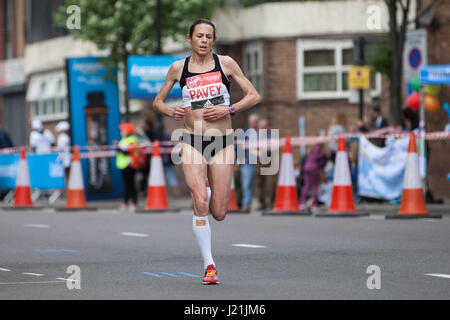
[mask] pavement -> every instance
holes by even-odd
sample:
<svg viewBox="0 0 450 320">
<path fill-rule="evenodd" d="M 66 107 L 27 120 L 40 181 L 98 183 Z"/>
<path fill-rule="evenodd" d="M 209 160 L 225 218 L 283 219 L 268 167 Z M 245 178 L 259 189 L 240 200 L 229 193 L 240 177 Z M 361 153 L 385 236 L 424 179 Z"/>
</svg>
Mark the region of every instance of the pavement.
<svg viewBox="0 0 450 320">
<path fill-rule="evenodd" d="M 318 218 L 310 216 L 263 216 L 259 210 L 247 214 L 228 214 L 224 221 L 218 222 L 210 217 L 213 253 L 221 283 L 217 286 L 201 286 L 203 270 L 200 254 L 192 232 L 192 210 L 187 198 L 171 200 L 172 210 L 164 213 L 140 214 L 117 210 L 119 202 L 98 202 L 99 210 L 74 212 L 56 211 L 51 208 L 39 210 L 0 210 L 0 299 L 49 299 L 53 300 L 92 299 L 212 300 L 219 299 L 245 300 L 356 299 L 413 299 L 438 300 L 450 298 L 450 228 L 449 205 L 428 205 L 431 214 L 436 211 L 443 213 L 442 219 L 396 220 L 384 220 L 382 215 L 395 213 L 395 206 L 364 204 L 357 207 L 371 212 L 370 216 L 355 218 Z"/>
</svg>

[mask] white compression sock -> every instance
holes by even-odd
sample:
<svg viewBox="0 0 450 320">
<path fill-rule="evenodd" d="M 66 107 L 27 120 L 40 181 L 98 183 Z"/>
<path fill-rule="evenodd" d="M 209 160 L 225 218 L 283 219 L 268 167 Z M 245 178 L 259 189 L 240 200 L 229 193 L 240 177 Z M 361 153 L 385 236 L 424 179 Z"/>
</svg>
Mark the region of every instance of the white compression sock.
<svg viewBox="0 0 450 320">
<path fill-rule="evenodd" d="M 204 217 L 194 216 L 193 217 L 193 221 L 192 225 L 194 233 L 196 239 L 202 255 L 204 264 L 204 269 L 206 269 L 208 265 L 212 264 L 215 265 L 211 252 L 211 231 L 207 215 Z"/>
</svg>

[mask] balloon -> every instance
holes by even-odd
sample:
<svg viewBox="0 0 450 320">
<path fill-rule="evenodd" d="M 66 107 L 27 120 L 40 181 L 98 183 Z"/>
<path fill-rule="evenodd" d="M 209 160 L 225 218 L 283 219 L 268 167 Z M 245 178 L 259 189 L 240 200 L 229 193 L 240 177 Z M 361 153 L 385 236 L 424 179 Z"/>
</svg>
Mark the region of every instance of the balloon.
<svg viewBox="0 0 450 320">
<path fill-rule="evenodd" d="M 438 85 L 426 85 L 424 88 L 424 92 L 427 94 L 433 95 L 437 95 L 440 91 L 440 86 Z"/>
<path fill-rule="evenodd" d="M 424 98 L 424 105 L 426 110 L 430 112 L 436 112 L 438 111 L 440 107 L 440 103 L 436 96 L 428 94 L 426 94 Z"/>
<path fill-rule="evenodd" d="M 420 89 L 420 81 L 418 77 L 413 77 L 415 78 L 412 78 L 411 82 L 411 86 L 412 90 L 417 91 L 421 90 Z"/>
<path fill-rule="evenodd" d="M 410 94 L 407 99 L 407 105 L 410 109 L 415 110 L 419 109 L 420 107 L 420 93 L 418 92 L 414 92 Z"/>
<path fill-rule="evenodd" d="M 450 118 L 450 106 L 448 102 L 444 102 L 442 106 L 447 113 L 447 114 Z"/>
</svg>

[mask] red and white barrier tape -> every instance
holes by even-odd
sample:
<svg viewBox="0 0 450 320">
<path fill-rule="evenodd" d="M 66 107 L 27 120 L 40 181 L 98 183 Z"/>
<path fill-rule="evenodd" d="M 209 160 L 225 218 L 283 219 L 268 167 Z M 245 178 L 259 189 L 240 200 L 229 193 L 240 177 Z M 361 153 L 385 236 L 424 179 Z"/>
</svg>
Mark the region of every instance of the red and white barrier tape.
<svg viewBox="0 0 450 320">
<path fill-rule="evenodd" d="M 387 138 L 389 137 L 400 138 L 408 136 L 409 132 L 401 132 L 399 127 L 388 127 L 367 133 L 349 133 L 343 134 L 345 139 L 357 138 L 363 136 L 369 139 L 378 138 Z M 89 145 L 85 146 L 80 146 L 80 158 L 85 159 L 93 158 L 112 157 L 116 156 L 117 151 L 115 146 L 107 145 Z M 317 144 L 328 143 L 338 139 L 338 136 L 310 136 L 306 137 L 291 137 L 291 145 L 295 146 Z M 235 141 L 236 144 L 245 145 L 245 148 L 258 147 L 266 148 L 269 146 L 283 146 L 285 142 L 285 138 L 279 138 L 278 141 L 274 139 L 268 139 L 265 141 L 252 143 L 241 141 Z M 428 141 L 433 141 L 450 140 L 450 132 L 430 132 L 424 134 L 424 139 Z M 181 142 L 177 141 L 161 141 L 160 153 L 165 154 L 169 154 L 173 152 L 177 152 L 180 150 L 172 150 Z M 152 154 L 154 143 L 148 142 L 138 145 L 146 154 Z M 0 154 L 11 154 L 19 152 L 19 147 L 8 148 L 0 149 Z M 59 148 L 52 148 L 50 152 L 60 152 Z"/>
</svg>

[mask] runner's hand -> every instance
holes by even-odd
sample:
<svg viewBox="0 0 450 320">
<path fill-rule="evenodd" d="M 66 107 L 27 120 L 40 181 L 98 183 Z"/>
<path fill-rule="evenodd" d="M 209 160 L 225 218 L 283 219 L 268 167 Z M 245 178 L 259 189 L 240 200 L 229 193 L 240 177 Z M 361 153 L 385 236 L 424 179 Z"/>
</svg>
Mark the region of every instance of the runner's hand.
<svg viewBox="0 0 450 320">
<path fill-rule="evenodd" d="M 179 106 L 181 107 L 178 107 L 174 110 L 173 117 L 175 120 L 179 121 L 183 119 L 185 114 L 185 108 L 183 106 Z"/>
<path fill-rule="evenodd" d="M 215 121 L 229 114 L 229 107 L 227 106 L 215 106 L 206 108 L 204 109 L 207 109 L 203 112 L 203 116 L 204 120 L 211 121 Z"/>
</svg>

